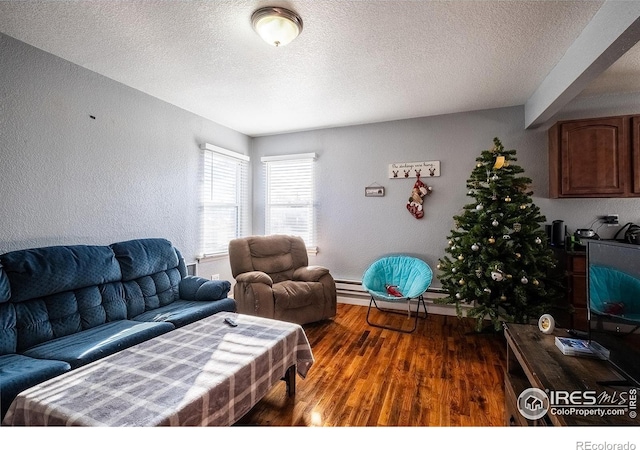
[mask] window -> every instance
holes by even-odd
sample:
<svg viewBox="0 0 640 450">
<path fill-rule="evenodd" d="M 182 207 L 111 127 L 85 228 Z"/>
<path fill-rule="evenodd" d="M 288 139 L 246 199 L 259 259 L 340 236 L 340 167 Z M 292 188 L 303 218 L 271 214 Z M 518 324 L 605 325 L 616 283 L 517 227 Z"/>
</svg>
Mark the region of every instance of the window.
<svg viewBox="0 0 640 450">
<path fill-rule="evenodd" d="M 203 256 L 228 252 L 228 244 L 230 240 L 247 235 L 249 226 L 248 165 L 250 157 L 208 144 L 201 145 L 203 152 L 202 197 L 202 252 Z"/>
<path fill-rule="evenodd" d="M 266 219 L 265 230 L 266 234 L 285 234 L 301 236 L 308 248 L 315 246 L 315 211 L 314 164 L 316 157 L 315 153 L 268 157 L 263 157 L 261 161 L 265 163 L 266 176 Z"/>
</svg>

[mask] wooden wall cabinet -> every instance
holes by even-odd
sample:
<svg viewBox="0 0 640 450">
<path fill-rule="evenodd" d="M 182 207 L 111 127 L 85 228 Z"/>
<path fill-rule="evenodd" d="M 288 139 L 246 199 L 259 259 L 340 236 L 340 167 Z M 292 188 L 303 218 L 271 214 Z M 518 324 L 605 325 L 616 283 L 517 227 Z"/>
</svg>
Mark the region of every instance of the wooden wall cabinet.
<svg viewBox="0 0 640 450">
<path fill-rule="evenodd" d="M 619 116 L 558 122 L 549 129 L 549 194 L 551 198 L 627 197 L 640 196 L 640 115 L 634 116 Z"/>
</svg>

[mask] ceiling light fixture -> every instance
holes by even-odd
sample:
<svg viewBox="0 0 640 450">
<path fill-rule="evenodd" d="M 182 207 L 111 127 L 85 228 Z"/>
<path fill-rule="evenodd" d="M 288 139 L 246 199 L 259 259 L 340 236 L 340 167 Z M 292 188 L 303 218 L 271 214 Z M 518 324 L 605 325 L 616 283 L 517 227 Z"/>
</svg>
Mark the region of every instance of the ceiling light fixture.
<svg viewBox="0 0 640 450">
<path fill-rule="evenodd" d="M 292 11 L 284 8 L 276 7 L 266 7 L 258 9 L 254 12 L 251 19 L 253 28 L 263 40 L 269 44 L 277 47 L 286 45 L 294 39 L 302 32 L 303 24 L 302 20 L 299 15 Z"/>
</svg>

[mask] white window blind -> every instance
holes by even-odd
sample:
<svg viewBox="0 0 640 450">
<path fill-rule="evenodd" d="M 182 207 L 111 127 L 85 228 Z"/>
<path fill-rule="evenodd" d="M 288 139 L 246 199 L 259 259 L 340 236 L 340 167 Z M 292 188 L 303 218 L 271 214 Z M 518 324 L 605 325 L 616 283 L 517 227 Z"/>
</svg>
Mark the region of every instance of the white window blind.
<svg viewBox="0 0 640 450">
<path fill-rule="evenodd" d="M 249 227 L 248 163 L 250 157 L 208 144 L 201 145 L 203 152 L 202 195 L 202 252 L 203 256 L 228 252 L 229 240 L 248 235 Z"/>
<path fill-rule="evenodd" d="M 316 157 L 315 153 L 270 157 L 263 157 L 261 161 L 265 163 L 266 195 L 266 221 L 265 228 L 266 234 L 285 234 L 301 236 L 308 248 L 316 245 L 315 226 L 315 193 L 314 164 Z"/>
</svg>

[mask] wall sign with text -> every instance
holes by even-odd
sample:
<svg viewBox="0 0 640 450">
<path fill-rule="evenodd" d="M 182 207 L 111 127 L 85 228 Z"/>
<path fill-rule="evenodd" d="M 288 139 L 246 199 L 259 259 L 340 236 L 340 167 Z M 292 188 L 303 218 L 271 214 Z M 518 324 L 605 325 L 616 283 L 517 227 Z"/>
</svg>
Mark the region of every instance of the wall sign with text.
<svg viewBox="0 0 640 450">
<path fill-rule="evenodd" d="M 435 177 L 440 176 L 440 161 L 423 161 L 421 162 L 413 162 L 393 163 L 389 164 L 389 178 L 416 178 L 418 174 L 421 178 Z"/>
</svg>

